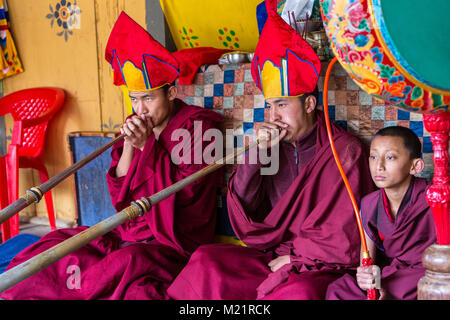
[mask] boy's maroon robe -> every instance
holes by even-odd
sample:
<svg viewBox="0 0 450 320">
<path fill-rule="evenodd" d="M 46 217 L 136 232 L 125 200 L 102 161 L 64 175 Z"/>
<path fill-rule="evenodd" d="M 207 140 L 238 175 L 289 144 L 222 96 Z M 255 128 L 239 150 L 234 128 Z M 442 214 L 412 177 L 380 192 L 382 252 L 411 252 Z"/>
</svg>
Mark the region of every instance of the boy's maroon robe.
<svg viewBox="0 0 450 320">
<path fill-rule="evenodd" d="M 375 191 L 362 199 L 361 213 L 366 234 L 373 240 L 377 248 L 375 263 L 381 268 L 381 285 L 386 291 L 388 299 L 399 299 L 404 300 L 417 298 L 417 284 L 420 278 L 424 276 L 425 270 L 421 263 L 422 255 L 425 249 L 436 242 L 435 226 L 431 210 L 426 200 L 426 191 L 429 186 L 424 178 L 413 178 L 399 209 L 396 218 L 392 223 L 392 230 L 388 232 L 381 232 L 385 240 L 382 240 L 379 233 L 380 229 L 389 230 L 387 226 L 380 226 L 380 218 L 386 215 L 383 200 L 382 190 Z M 327 299 L 338 299 L 351 300 L 366 299 L 366 292 L 360 289 L 354 276 L 347 274 L 330 284 L 327 293 Z"/>
<path fill-rule="evenodd" d="M 327 284 L 341 275 L 344 269 L 354 267 L 359 263 L 360 241 L 356 222 L 350 199 L 334 160 L 327 136 L 323 112 L 317 112 L 317 124 L 315 150 L 314 154 L 287 189 L 280 194 L 276 184 L 266 183 L 266 199 L 270 198 L 270 193 L 283 195 L 264 217 L 257 218 L 251 217 L 243 205 L 234 185 L 236 170 L 229 179 L 228 210 L 232 226 L 236 234 L 248 247 L 243 247 L 221 244 L 202 245 L 194 252 L 186 266 L 173 282 L 168 291 L 170 297 L 177 299 L 324 299 Z M 337 126 L 332 125 L 335 144 L 356 199 L 359 203 L 362 196 L 373 190 L 367 159 L 368 155 L 366 147 L 354 136 Z M 279 255 L 291 255 L 291 263 L 284 266 L 275 272 L 271 272 L 267 265 L 270 260 Z M 281 162 L 279 168 L 289 164 Z M 257 190 L 249 190 L 253 195 Z"/>
<path fill-rule="evenodd" d="M 221 185 L 221 172 L 217 171 L 187 187 L 159 203 L 141 217 L 125 223 L 32 276 L 1 294 L 3 299 L 167 299 L 166 288 L 188 260 L 189 255 L 198 245 L 212 242 L 215 228 L 217 187 Z M 171 161 L 171 151 L 179 141 L 172 141 L 171 136 L 175 129 L 184 128 L 194 137 L 194 121 L 202 121 L 202 131 L 216 127 L 223 117 L 214 112 L 199 107 L 186 105 L 181 100 L 175 99 L 175 112 L 156 142 L 154 135 L 149 138 L 142 152 L 137 149 L 126 177 L 115 178 L 115 169 L 122 151 L 123 141 L 115 145 L 112 150 L 112 163 L 107 175 L 107 179 L 114 207 L 119 211 L 128 206 L 130 202 L 153 194 L 202 168 L 205 164 L 186 164 L 174 165 Z M 49 233 L 39 241 L 18 254 L 9 265 L 8 269 L 29 259 L 37 254 L 88 228 L 82 226 L 74 229 L 62 229 Z"/>
</svg>

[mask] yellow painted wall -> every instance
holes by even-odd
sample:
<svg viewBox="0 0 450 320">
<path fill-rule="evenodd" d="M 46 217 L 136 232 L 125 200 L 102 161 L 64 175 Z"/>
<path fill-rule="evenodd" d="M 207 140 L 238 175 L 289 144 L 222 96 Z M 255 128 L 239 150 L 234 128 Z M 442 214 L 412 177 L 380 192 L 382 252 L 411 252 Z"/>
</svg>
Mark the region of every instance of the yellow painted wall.
<svg viewBox="0 0 450 320">
<path fill-rule="evenodd" d="M 63 88 L 67 96 L 63 107 L 50 124 L 48 131 L 45 153 L 47 169 L 51 178 L 72 164 L 68 141 L 68 133 L 76 131 L 110 131 L 114 126 L 122 124 L 127 113 L 120 88 L 113 86 L 108 62 L 104 59 L 104 52 L 110 31 L 122 9 L 145 28 L 145 0 L 77 0 L 76 3 L 81 10 L 79 29 L 73 29 L 71 34 L 67 34 L 67 42 L 63 34 L 59 36 L 57 34 L 64 30 L 55 19 L 51 27 L 51 19 L 47 17 L 61 0 L 8 0 L 12 32 L 25 72 L 3 80 L 4 95 L 21 89 L 40 86 L 53 86 Z M 54 205 L 57 219 L 72 221 L 76 219 L 76 204 L 73 177 L 70 177 L 53 189 Z M 30 187 L 40 184 L 38 173 L 31 169 L 20 169 L 19 195 Z M 21 214 L 47 216 L 45 202 L 43 201 L 35 206 L 30 206 Z M 6 122 L 8 136 L 13 122 L 7 115 Z"/>
</svg>

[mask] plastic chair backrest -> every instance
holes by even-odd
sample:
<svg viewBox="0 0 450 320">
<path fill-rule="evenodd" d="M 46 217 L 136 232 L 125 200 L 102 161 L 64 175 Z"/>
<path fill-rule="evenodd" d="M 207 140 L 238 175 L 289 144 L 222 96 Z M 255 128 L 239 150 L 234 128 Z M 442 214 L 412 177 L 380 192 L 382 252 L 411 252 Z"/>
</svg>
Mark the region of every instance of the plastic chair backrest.
<svg viewBox="0 0 450 320">
<path fill-rule="evenodd" d="M 18 152 L 20 156 L 37 157 L 41 155 L 43 150 L 46 130 L 48 125 L 48 122 L 61 107 L 64 101 L 65 95 L 63 89 L 48 87 L 40 87 L 21 90 L 10 94 L 0 99 L 0 104 L 1 108 L 9 108 L 14 121 L 13 137 L 11 143 L 20 145 Z"/>
</svg>

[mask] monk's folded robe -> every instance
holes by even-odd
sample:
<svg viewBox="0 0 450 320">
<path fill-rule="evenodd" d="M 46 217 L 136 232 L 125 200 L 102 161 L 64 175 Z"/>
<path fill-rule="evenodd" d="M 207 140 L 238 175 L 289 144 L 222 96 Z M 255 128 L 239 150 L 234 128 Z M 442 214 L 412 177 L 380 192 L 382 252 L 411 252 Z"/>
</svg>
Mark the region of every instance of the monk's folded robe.
<svg viewBox="0 0 450 320">
<path fill-rule="evenodd" d="M 386 212 L 386 206 L 383 200 L 383 189 L 378 190 L 363 198 L 361 206 L 361 213 L 365 232 L 376 245 L 376 263 L 381 269 L 381 287 L 386 290 L 386 299 L 408 300 L 417 298 L 417 282 L 424 276 L 425 270 L 422 265 L 421 261 L 424 250 L 431 245 L 436 242 L 436 236 L 434 222 L 431 210 L 426 200 L 426 191 L 429 186 L 425 179 L 414 177 L 401 203 L 395 221 L 391 220 Z M 353 300 L 366 299 L 366 292 L 360 289 L 354 276 L 347 274 L 330 284 L 327 293 L 327 299 L 338 299 Z"/>
<path fill-rule="evenodd" d="M 190 254 L 198 245 L 212 242 L 215 228 L 217 187 L 221 185 L 221 172 L 217 171 L 197 181 L 159 203 L 141 217 L 127 222 L 70 254 L 1 294 L 2 299 L 168 299 L 166 289 L 188 260 Z M 191 135 L 191 150 L 194 150 L 194 121 L 201 121 L 202 133 L 210 128 L 216 128 L 222 116 L 212 111 L 195 106 L 186 105 L 181 100 L 175 99 L 175 113 L 161 133 L 158 141 L 153 134 L 147 141 L 143 150 L 136 149 L 134 158 L 126 176 L 116 178 L 115 169 L 122 153 L 123 140 L 113 146 L 111 167 L 107 174 L 107 180 L 114 206 L 119 211 L 130 205 L 131 201 L 152 195 L 204 167 L 206 163 L 196 164 L 183 163 L 176 165 L 171 162 L 171 151 L 180 141 L 172 141 L 172 133 L 177 129 L 186 129 Z M 72 229 L 63 229 L 51 232 L 18 254 L 9 265 L 9 269 L 52 247 L 87 228 L 82 226 Z M 202 150 L 209 142 L 201 144 Z"/>
<path fill-rule="evenodd" d="M 327 136 L 324 115 L 317 111 L 317 125 L 297 139 L 296 148 L 281 141 L 279 173 L 272 175 L 260 175 L 261 164 L 241 164 L 231 176 L 228 185 L 229 190 L 227 202 L 231 224 L 236 234 L 248 247 L 218 244 L 200 246 L 192 255 L 189 262 L 173 282 L 168 291 L 170 297 L 177 299 L 324 299 L 327 285 L 345 271 L 358 265 L 361 245 L 355 217 L 350 199 L 333 157 Z M 362 197 L 373 190 L 373 184 L 369 173 L 367 147 L 356 137 L 332 123 L 334 141 L 343 167 L 358 203 Z M 275 272 L 271 272 L 267 265 L 270 260 L 280 255 L 290 255 L 292 261 Z"/>
</svg>

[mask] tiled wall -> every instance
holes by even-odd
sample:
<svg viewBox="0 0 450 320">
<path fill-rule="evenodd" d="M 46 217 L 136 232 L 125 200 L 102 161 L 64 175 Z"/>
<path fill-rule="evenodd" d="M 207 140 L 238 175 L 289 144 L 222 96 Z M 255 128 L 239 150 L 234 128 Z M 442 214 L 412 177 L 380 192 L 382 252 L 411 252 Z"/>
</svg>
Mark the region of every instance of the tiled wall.
<svg viewBox="0 0 450 320">
<path fill-rule="evenodd" d="M 224 129 L 234 129 L 235 147 L 243 146 L 244 135 L 251 135 L 258 123 L 268 119 L 268 111 L 265 107 L 264 99 L 260 91 L 255 85 L 251 76 L 250 63 L 243 64 L 203 66 L 195 78 L 193 84 L 179 87 L 179 97 L 187 103 L 212 109 L 224 115 Z M 330 118 L 348 131 L 357 134 L 367 145 L 376 131 L 386 126 L 399 125 L 411 128 L 419 137 L 423 145 L 423 156 L 426 166 L 422 176 L 430 179 L 433 173 L 432 146 L 429 133 L 424 128 L 421 114 L 404 111 L 394 107 L 386 106 L 361 89 L 350 79 L 345 71 L 338 63 L 334 65 L 328 86 L 328 99 Z M 319 109 L 322 109 L 323 100 L 322 95 L 324 78 L 328 62 L 322 62 L 322 69 L 318 84 L 319 90 Z M 233 167 L 229 166 L 226 171 L 230 173 Z"/>
<path fill-rule="evenodd" d="M 211 109 L 224 115 L 223 132 L 227 129 L 233 129 L 234 147 L 241 147 L 244 143 L 244 137 L 252 134 L 258 123 L 268 119 L 268 111 L 265 107 L 264 99 L 260 91 L 255 85 L 251 76 L 250 63 L 243 64 L 203 66 L 196 76 L 193 84 L 179 87 L 178 97 L 187 103 Z M 421 176 L 431 179 L 433 172 L 432 147 L 429 134 L 425 129 L 422 122 L 422 115 L 401 110 L 384 104 L 363 91 L 350 79 L 345 71 L 338 63 L 334 65 L 328 86 L 328 99 L 330 118 L 338 124 L 357 135 L 365 142 L 369 144 L 373 134 L 382 127 L 397 125 L 409 127 L 418 135 L 423 144 L 423 156 L 426 166 Z M 224 183 L 219 196 L 217 234 L 233 236 L 234 234 L 229 223 L 226 205 L 226 183 L 235 165 L 226 165 Z M 328 63 L 324 61 L 318 84 L 319 90 L 319 109 L 322 109 L 323 100 L 322 93 L 325 73 Z"/>
</svg>

